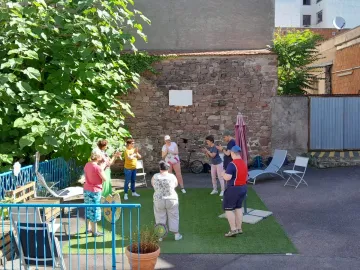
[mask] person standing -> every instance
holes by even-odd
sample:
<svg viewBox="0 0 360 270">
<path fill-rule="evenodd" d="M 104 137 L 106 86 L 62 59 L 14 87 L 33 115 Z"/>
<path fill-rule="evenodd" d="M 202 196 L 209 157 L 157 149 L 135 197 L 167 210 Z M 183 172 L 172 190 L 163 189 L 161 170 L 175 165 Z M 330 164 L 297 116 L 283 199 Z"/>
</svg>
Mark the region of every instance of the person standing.
<svg viewBox="0 0 360 270">
<path fill-rule="evenodd" d="M 153 203 L 154 201 L 154 213 L 156 224 L 167 224 L 168 222 L 169 231 L 173 232 L 175 236 L 175 240 L 181 240 L 182 236 L 179 232 L 179 205 L 178 196 L 175 190 L 178 184 L 177 178 L 172 174 L 168 171 L 170 167 L 168 163 L 164 161 L 160 161 L 159 164 L 160 173 L 155 174 L 151 179 L 151 183 L 154 188 Z"/>
<path fill-rule="evenodd" d="M 110 167 L 121 154 L 121 152 L 115 152 L 115 153 L 112 158 L 111 156 L 110 158 L 106 151 L 108 147 L 108 141 L 103 139 L 98 141 L 97 146 L 92 152 L 94 153 L 98 153 L 101 155 L 101 159 L 99 163 L 103 170 L 104 170 L 106 177 L 106 183 L 104 183 L 103 191 L 102 196 L 106 197 L 107 196 L 112 193 L 111 176 L 111 171 Z"/>
<path fill-rule="evenodd" d="M 225 171 L 228 165 L 232 160 L 231 154 L 231 150 L 236 144 L 235 139 L 231 136 L 232 134 L 232 132 L 228 130 L 227 129 L 224 133 L 223 137 L 224 141 L 227 145 L 225 149 L 222 145 L 216 146 L 217 149 L 224 154 L 223 168 Z"/>
<path fill-rule="evenodd" d="M 219 154 L 219 151 L 215 145 L 214 141 L 214 136 L 210 135 L 206 137 L 206 143 L 209 148 L 208 150 L 206 147 L 202 150 L 211 160 L 211 176 L 212 180 L 213 188 L 212 192 L 210 193 L 211 195 L 216 194 L 218 193 L 217 184 L 217 179 L 218 177 L 220 183 L 221 189 L 220 196 L 223 196 L 224 192 L 224 182 L 222 174 L 223 174 L 223 162 Z"/>
<path fill-rule="evenodd" d="M 230 237 L 235 236 L 243 233 L 242 228 L 243 212 L 242 203 L 246 196 L 247 192 L 247 185 L 248 169 L 246 163 L 242 159 L 240 154 L 241 148 L 237 145 L 231 148 L 231 156 L 233 160 L 227 167 L 227 168 L 223 175 L 224 180 L 227 182 L 226 189 L 224 193 L 223 204 L 223 208 L 226 214 L 230 227 L 230 231 L 224 235 L 226 237 Z"/>
<path fill-rule="evenodd" d="M 125 158 L 124 171 L 125 176 L 124 193 L 124 200 L 128 200 L 128 195 L 129 183 L 131 183 L 131 186 L 132 196 L 139 197 L 140 195 L 135 191 L 136 171 L 137 160 L 141 158 L 141 156 L 138 151 L 138 148 L 135 148 L 135 143 L 134 139 L 128 139 L 126 142 L 126 148 L 124 154 Z"/>
<path fill-rule="evenodd" d="M 84 204 L 100 204 L 101 199 L 102 187 L 103 182 L 107 180 L 106 176 L 103 169 L 98 163 L 103 159 L 102 155 L 98 152 L 92 152 L 90 159 L 91 161 L 86 164 L 84 168 L 85 179 L 84 190 Z M 85 212 L 86 219 L 88 220 L 86 233 L 91 233 L 95 236 L 102 236 L 103 234 L 97 231 L 97 222 L 101 220 L 101 211 L 100 207 L 86 207 Z"/>
<path fill-rule="evenodd" d="M 169 165 L 169 172 L 170 174 L 174 170 L 177 180 L 180 185 L 182 193 L 186 193 L 186 191 L 184 187 L 184 184 L 181 170 L 179 154 L 178 147 L 176 143 L 171 141 L 170 135 L 166 135 L 164 138 L 165 143 L 162 148 L 162 157 Z"/>
</svg>

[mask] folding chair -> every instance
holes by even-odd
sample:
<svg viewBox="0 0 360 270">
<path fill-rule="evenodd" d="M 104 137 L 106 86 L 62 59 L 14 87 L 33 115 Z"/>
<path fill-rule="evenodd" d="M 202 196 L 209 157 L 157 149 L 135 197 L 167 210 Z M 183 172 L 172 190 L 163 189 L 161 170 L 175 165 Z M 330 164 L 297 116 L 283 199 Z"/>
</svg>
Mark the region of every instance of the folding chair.
<svg viewBox="0 0 360 270">
<path fill-rule="evenodd" d="M 136 168 L 137 172 L 139 170 L 141 171 L 136 173 L 136 177 L 142 177 L 142 180 L 146 187 L 147 187 L 146 174 L 144 170 L 143 161 L 144 160 L 137 160 Z"/>
<path fill-rule="evenodd" d="M 14 207 L 11 210 L 11 219 L 15 230 L 16 244 L 18 245 L 18 249 L 20 253 L 20 259 L 25 269 L 27 269 L 31 266 L 46 266 L 54 268 L 59 268 L 63 270 L 66 270 L 65 262 L 61 251 L 59 242 L 58 240 L 51 231 L 51 225 L 41 222 L 41 217 L 39 213 L 35 213 L 39 210 L 36 208 L 27 208 L 22 207 L 18 208 Z"/>
<path fill-rule="evenodd" d="M 285 186 L 291 186 L 295 187 L 295 189 L 302 183 L 308 185 L 304 179 L 303 179 L 307 169 L 309 158 L 301 157 L 296 157 L 296 159 L 292 170 L 285 170 L 282 172 L 290 176 L 289 177 L 284 185 Z M 287 183 L 291 180 L 295 181 L 296 185 L 290 185 Z"/>
</svg>

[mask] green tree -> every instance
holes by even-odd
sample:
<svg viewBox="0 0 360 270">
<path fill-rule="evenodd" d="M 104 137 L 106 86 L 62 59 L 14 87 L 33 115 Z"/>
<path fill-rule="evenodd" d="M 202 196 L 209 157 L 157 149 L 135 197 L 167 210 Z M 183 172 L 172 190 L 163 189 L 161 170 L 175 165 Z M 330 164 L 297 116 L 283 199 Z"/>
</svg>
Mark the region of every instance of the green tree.
<svg viewBox="0 0 360 270">
<path fill-rule="evenodd" d="M 136 58 L 144 56 L 140 54 L 134 57 L 124 57 L 123 50 L 130 47 L 135 52 L 135 34 L 146 41 L 146 37 L 142 30 L 142 26 L 139 21 L 150 23 L 142 13 L 134 8 L 133 0 L 32 0 L 28 1 L 2 1 L 0 7 L 0 165 L 11 164 L 14 157 L 28 157 L 38 150 L 44 155 L 54 157 L 75 158 L 80 161 L 87 161 L 93 142 L 100 138 L 107 138 L 114 147 L 123 146 L 123 139 L 130 135 L 124 126 L 125 115 L 132 115 L 129 104 L 119 101 L 119 96 L 125 94 L 139 82 L 139 74 L 127 66 L 126 59 L 131 59 L 133 66 Z"/>
<path fill-rule="evenodd" d="M 305 88 L 312 89 L 312 86 L 314 78 L 314 67 L 309 66 L 320 58 L 319 52 L 316 47 L 322 39 L 321 36 L 309 30 L 301 31 L 295 29 L 284 34 L 279 30 L 275 35 L 274 41 L 271 50 L 278 55 L 278 94 L 281 95 L 302 94 L 306 93 Z"/>
</svg>

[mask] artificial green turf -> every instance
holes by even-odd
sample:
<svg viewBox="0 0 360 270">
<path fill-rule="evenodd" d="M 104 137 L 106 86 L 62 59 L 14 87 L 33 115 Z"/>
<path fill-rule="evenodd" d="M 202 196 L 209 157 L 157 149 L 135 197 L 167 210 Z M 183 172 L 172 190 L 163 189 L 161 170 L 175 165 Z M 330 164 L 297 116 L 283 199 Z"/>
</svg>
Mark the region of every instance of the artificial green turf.
<svg viewBox="0 0 360 270">
<path fill-rule="evenodd" d="M 243 223 L 243 234 L 232 238 L 225 238 L 224 234 L 229 231 L 229 226 L 227 220 L 218 218 L 218 215 L 222 213 L 220 197 L 216 195 L 209 195 L 211 189 L 188 189 L 186 194 L 179 193 L 180 217 L 180 233 L 183 234 L 183 239 L 179 241 L 174 241 L 174 236 L 170 232 L 161 244 L 161 253 L 182 253 L 203 254 L 212 253 L 217 254 L 226 253 L 249 254 L 268 254 L 297 253 L 296 249 L 279 224 L 278 224 L 273 216 L 267 218 L 253 225 Z M 153 205 L 152 198 L 153 190 L 149 189 L 137 189 L 142 197 L 133 197 L 129 196 L 129 200 L 125 203 L 141 203 L 140 218 L 140 225 L 154 225 Z M 73 254 L 85 254 L 87 249 L 88 254 L 94 254 L 94 237 L 85 237 L 87 236 L 83 233 L 78 235 L 74 235 L 70 241 L 70 252 Z M 116 239 L 117 253 L 123 253 L 122 246 L 129 245 L 130 209 L 124 209 L 124 239 L 122 240 L 121 236 L 122 232 L 121 219 L 116 223 Z M 106 255 L 111 253 L 111 224 L 105 220 L 105 231 L 106 233 L 104 239 L 97 236 L 96 247 L 96 254 L 102 254 L 104 242 Z M 254 209 L 267 210 L 266 207 L 251 187 L 249 187 L 248 192 L 247 206 Z M 132 230 L 137 229 L 137 210 L 133 208 L 132 213 Z M 69 253 L 69 246 L 66 244 L 63 248 L 63 253 Z M 85 228 L 81 230 L 84 232 Z"/>
</svg>

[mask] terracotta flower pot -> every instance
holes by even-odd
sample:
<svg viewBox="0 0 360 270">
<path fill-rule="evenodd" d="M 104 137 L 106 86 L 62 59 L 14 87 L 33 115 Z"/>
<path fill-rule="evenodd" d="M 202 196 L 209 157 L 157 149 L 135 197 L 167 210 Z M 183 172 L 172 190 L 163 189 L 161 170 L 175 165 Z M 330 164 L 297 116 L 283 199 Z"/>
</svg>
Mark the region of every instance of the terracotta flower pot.
<svg viewBox="0 0 360 270">
<path fill-rule="evenodd" d="M 129 248 L 131 247 L 127 246 L 125 252 L 132 270 L 138 270 L 136 269 L 147 270 L 151 270 L 155 269 L 155 266 L 158 258 L 160 254 L 160 246 L 155 252 L 144 254 L 133 253 L 129 251 Z M 140 268 L 138 268 L 138 267 L 140 263 Z"/>
</svg>

